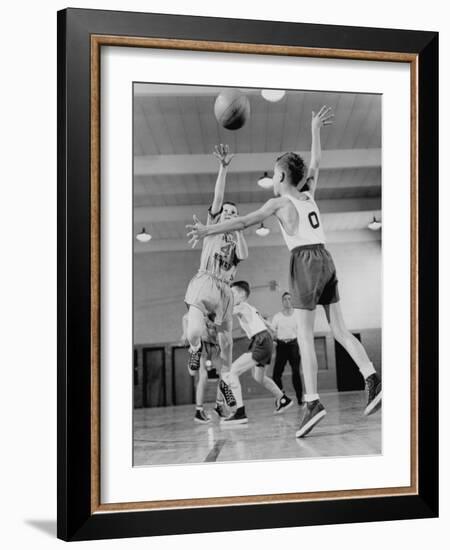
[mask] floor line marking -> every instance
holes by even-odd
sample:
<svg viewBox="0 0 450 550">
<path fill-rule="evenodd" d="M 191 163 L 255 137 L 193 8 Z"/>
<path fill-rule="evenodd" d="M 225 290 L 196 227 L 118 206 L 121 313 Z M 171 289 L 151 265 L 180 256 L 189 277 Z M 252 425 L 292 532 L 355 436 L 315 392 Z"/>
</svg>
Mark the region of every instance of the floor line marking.
<svg viewBox="0 0 450 550">
<path fill-rule="evenodd" d="M 214 445 L 213 447 L 208 454 L 205 459 L 204 462 L 215 462 L 222 449 L 226 442 L 226 439 L 219 439 Z"/>
</svg>

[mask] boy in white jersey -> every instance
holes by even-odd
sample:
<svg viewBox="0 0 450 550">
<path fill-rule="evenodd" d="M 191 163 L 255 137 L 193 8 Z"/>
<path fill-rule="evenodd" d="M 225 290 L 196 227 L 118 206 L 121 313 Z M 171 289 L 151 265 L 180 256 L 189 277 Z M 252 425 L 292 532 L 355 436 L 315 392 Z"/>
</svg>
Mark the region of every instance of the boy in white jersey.
<svg viewBox="0 0 450 550">
<path fill-rule="evenodd" d="M 236 413 L 220 421 L 224 425 L 244 424 L 248 422 L 243 402 L 242 393 L 239 377 L 245 372 L 253 368 L 253 378 L 273 394 L 276 399 L 274 414 L 280 414 L 289 408 L 293 403 L 275 383 L 272 379 L 265 375 L 265 368 L 270 362 L 272 357 L 273 339 L 264 320 L 256 308 L 247 302 L 250 291 L 249 284 L 245 281 L 239 281 L 232 284 L 234 303 L 233 313 L 237 315 L 240 324 L 250 341 L 249 351 L 240 356 L 232 365 L 231 370 L 226 376 L 236 401 Z"/>
<path fill-rule="evenodd" d="M 324 246 L 325 240 L 318 208 L 314 200 L 314 195 L 318 179 L 321 152 L 320 137 L 321 127 L 332 123 L 331 109 L 323 106 L 317 114 L 313 112 L 311 123 L 312 136 L 311 159 L 309 169 L 305 178 L 305 165 L 303 159 L 295 153 L 287 153 L 278 158 L 274 166 L 273 187 L 276 198 L 270 199 L 258 210 L 213 227 L 206 227 L 198 223 L 190 227 L 189 235 L 194 247 L 198 239 L 224 231 L 239 230 L 259 224 L 272 215 L 278 219 L 283 237 L 291 252 L 290 271 L 290 290 L 298 324 L 297 335 L 301 356 L 306 393 L 304 397 L 308 409 L 295 436 L 304 437 L 327 414 L 317 394 L 317 360 L 314 344 L 314 324 L 317 305 L 324 305 L 333 336 L 347 351 L 357 365 L 366 382 L 369 397 L 363 414 L 372 414 L 380 407 L 382 394 L 381 381 L 361 344 L 348 330 L 345 324 L 340 306 L 335 267 L 331 256 Z"/>
<path fill-rule="evenodd" d="M 238 263 L 248 257 L 248 249 L 242 231 L 231 231 L 204 238 L 199 270 L 191 280 L 186 291 L 185 302 L 189 308 L 186 333 L 190 346 L 188 368 L 192 371 L 199 370 L 202 347 L 201 335 L 204 331 L 205 317 L 213 313 L 218 330 L 218 340 L 221 352 L 222 368 L 226 370 L 230 368 L 232 361 L 232 296 L 230 285 L 234 278 Z M 234 203 L 224 201 L 224 195 L 227 169 L 233 157 L 229 152 L 228 145 L 220 145 L 215 147 L 214 154 L 220 162 L 219 171 L 215 186 L 213 202 L 208 211 L 207 226 L 227 221 L 238 215 L 237 207 Z M 229 389 L 221 378 L 219 386 L 228 406 L 234 406 L 234 399 Z"/>
</svg>

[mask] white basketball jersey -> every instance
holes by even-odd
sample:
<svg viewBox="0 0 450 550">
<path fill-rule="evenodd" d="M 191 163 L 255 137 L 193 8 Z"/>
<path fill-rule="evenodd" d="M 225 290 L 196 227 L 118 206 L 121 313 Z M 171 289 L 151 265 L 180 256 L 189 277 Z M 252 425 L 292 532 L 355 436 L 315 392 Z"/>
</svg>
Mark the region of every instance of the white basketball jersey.
<svg viewBox="0 0 450 550">
<path fill-rule="evenodd" d="M 231 282 L 234 278 L 239 261 L 236 254 L 236 243 L 234 231 L 233 233 L 210 235 L 203 240 L 200 264 L 200 270 L 205 271 L 227 282 Z M 208 211 L 207 225 L 217 224 L 220 220 L 220 215 L 221 211 L 213 215 Z"/>
<path fill-rule="evenodd" d="M 246 302 L 242 302 L 239 304 L 234 306 L 233 312 L 238 318 L 240 324 L 249 339 L 260 332 L 267 330 L 267 328 L 261 315 L 257 309 Z"/>
<path fill-rule="evenodd" d="M 289 195 L 285 195 L 292 203 L 296 209 L 298 214 L 298 227 L 296 233 L 292 236 L 287 233 L 279 220 L 282 235 L 290 251 L 297 247 L 301 246 L 317 244 L 323 244 L 326 242 L 318 207 L 312 196 L 309 192 L 302 193 L 307 197 L 307 200 L 299 200 Z"/>
</svg>

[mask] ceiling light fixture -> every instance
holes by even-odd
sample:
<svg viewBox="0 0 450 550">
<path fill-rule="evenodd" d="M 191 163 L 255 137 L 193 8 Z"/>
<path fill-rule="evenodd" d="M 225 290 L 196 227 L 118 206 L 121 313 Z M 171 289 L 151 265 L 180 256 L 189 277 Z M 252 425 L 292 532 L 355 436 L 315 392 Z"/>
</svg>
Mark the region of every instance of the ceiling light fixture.
<svg viewBox="0 0 450 550">
<path fill-rule="evenodd" d="M 152 238 L 152 236 L 148 233 L 146 231 L 145 227 L 143 227 L 141 232 L 136 235 L 136 239 L 140 242 L 142 243 L 146 243 L 150 241 Z"/>
<path fill-rule="evenodd" d="M 269 176 L 267 172 L 264 172 L 264 175 L 258 179 L 258 185 L 264 189 L 269 189 L 273 187 L 273 181 L 271 177 Z"/>
<path fill-rule="evenodd" d="M 381 229 L 382 223 L 381 225 L 381 221 L 378 221 L 375 216 L 374 216 L 372 221 L 368 224 L 368 228 L 373 231 L 377 231 L 377 230 Z"/>
<path fill-rule="evenodd" d="M 255 231 L 258 236 L 263 237 L 267 236 L 270 233 L 270 229 L 266 227 L 265 227 L 263 223 L 261 223 L 260 227 Z"/>
<path fill-rule="evenodd" d="M 264 89 L 260 91 L 263 98 L 270 102 L 277 102 L 281 100 L 285 96 L 286 92 L 283 90 L 276 90 Z"/>
</svg>

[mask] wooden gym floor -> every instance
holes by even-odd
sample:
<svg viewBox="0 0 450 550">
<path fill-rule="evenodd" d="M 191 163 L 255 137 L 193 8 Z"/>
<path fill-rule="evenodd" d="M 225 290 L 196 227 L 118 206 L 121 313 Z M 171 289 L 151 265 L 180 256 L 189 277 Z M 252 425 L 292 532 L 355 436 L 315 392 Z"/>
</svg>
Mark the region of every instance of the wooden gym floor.
<svg viewBox="0 0 450 550">
<path fill-rule="evenodd" d="M 189 463 L 262 460 L 267 459 L 300 458 L 373 455 L 381 453 L 381 411 L 368 417 L 362 416 L 367 394 L 359 392 L 321 393 L 321 399 L 327 410 L 327 415 L 307 437 L 300 439 L 294 437 L 304 410 L 296 404 L 282 415 L 273 415 L 274 400 L 270 398 L 250 399 L 245 403 L 249 424 L 223 428 L 212 410 L 213 404 L 208 404 L 204 407 L 213 420 L 208 425 L 199 425 L 193 421 L 195 405 L 140 409 L 134 410 L 134 466 Z"/>
</svg>

